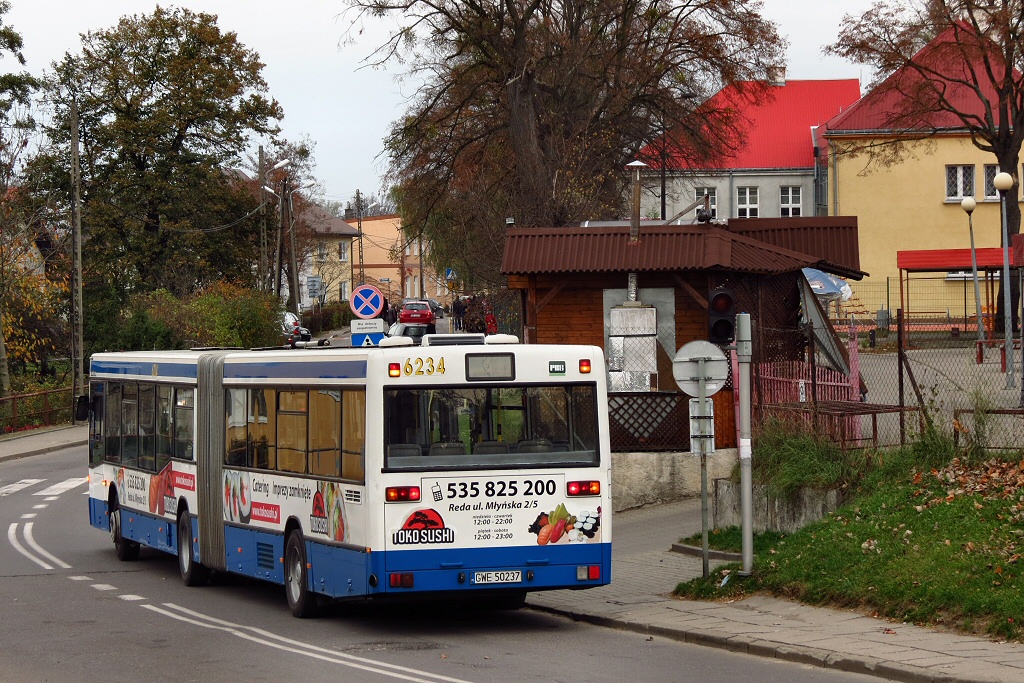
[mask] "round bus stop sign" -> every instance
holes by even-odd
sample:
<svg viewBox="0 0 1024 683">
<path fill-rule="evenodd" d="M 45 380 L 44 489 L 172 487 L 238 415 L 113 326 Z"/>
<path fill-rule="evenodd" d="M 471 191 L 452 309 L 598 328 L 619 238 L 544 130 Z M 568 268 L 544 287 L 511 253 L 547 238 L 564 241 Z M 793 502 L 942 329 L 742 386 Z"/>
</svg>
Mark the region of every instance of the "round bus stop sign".
<svg viewBox="0 0 1024 683">
<path fill-rule="evenodd" d="M 369 319 L 377 317 L 383 309 L 384 301 L 384 296 L 378 288 L 372 285 L 365 284 L 359 286 L 354 289 L 349 298 L 349 302 L 354 315 L 361 319 Z"/>
<path fill-rule="evenodd" d="M 724 385 L 729 373 L 729 364 L 722 350 L 716 345 L 708 341 L 699 340 L 687 343 L 678 351 L 673 360 L 673 377 L 682 391 L 693 398 L 699 396 L 700 372 L 700 361 L 703 361 L 703 379 L 705 383 L 705 396 L 710 397 L 719 391 Z"/>
</svg>

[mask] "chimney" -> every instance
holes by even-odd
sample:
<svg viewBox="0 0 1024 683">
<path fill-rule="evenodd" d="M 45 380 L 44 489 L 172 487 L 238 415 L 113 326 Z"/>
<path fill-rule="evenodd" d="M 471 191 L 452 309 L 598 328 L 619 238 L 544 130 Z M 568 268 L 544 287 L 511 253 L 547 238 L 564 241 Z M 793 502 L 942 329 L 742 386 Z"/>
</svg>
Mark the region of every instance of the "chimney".
<svg viewBox="0 0 1024 683">
<path fill-rule="evenodd" d="M 634 171 L 633 184 L 633 201 L 631 218 L 629 243 L 632 244 L 638 242 L 640 217 L 641 191 L 641 186 L 640 179 L 641 169 L 648 166 L 639 160 L 636 160 L 626 165 Z"/>
</svg>

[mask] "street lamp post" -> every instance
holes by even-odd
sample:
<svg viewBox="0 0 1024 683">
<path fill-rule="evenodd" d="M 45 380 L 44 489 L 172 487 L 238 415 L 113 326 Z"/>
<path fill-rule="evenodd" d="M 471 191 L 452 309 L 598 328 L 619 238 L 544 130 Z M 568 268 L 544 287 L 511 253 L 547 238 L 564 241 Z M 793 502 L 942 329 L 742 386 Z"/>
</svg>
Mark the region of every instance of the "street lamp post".
<svg viewBox="0 0 1024 683">
<path fill-rule="evenodd" d="M 1006 212 L 1006 193 L 1013 185 L 1013 180 L 1011 174 L 1004 172 L 999 172 L 994 179 L 994 186 L 999 191 L 1001 204 L 1003 267 L 1001 282 L 1004 295 L 1004 344 L 1006 359 L 1006 388 L 1015 388 L 1014 367 L 1011 284 L 1009 270 L 1009 245 Z"/>
<path fill-rule="evenodd" d="M 298 266 L 295 242 L 295 238 L 294 215 L 292 202 L 292 198 L 295 192 L 313 187 L 316 182 L 309 182 L 301 186 L 287 191 L 287 207 L 289 230 L 291 265 L 291 281 L 290 288 L 294 293 L 295 314 L 301 319 L 301 290 L 299 289 Z"/>
<path fill-rule="evenodd" d="M 984 342 L 985 338 L 984 328 L 982 316 L 982 307 L 980 299 L 980 292 L 977 263 L 973 226 L 972 214 L 976 207 L 976 200 L 972 197 L 965 197 L 961 203 L 962 209 L 967 213 L 969 220 L 969 225 L 972 263 L 972 271 L 974 290 L 976 305 L 977 336 L 979 341 Z"/>
</svg>

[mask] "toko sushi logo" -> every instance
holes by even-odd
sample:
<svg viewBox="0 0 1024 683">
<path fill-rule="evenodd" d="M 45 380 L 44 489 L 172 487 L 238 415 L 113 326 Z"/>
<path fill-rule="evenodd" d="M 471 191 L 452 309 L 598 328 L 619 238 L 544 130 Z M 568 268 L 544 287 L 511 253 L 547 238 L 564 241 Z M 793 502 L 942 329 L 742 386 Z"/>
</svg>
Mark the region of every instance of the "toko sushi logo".
<svg viewBox="0 0 1024 683">
<path fill-rule="evenodd" d="M 324 498 L 323 494 L 319 490 L 313 495 L 312 508 L 310 518 L 310 528 L 312 533 L 329 535 L 329 525 Z"/>
<path fill-rule="evenodd" d="M 413 512 L 407 519 L 400 530 L 394 531 L 392 540 L 394 545 L 404 545 L 454 543 L 455 539 L 455 533 L 454 529 L 446 527 L 443 519 L 436 510 L 428 509 Z"/>
</svg>

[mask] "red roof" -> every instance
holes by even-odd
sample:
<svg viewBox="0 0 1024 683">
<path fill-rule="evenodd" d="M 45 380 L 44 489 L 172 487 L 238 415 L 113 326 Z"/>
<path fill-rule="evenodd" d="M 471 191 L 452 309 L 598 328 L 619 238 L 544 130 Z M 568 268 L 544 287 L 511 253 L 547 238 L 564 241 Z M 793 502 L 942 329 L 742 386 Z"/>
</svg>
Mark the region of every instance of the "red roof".
<svg viewBox="0 0 1024 683">
<path fill-rule="evenodd" d="M 501 270 L 505 274 L 551 273 L 662 272 L 693 270 L 721 270 L 762 274 L 772 274 L 790 272 L 806 267 L 814 267 L 859 279 L 863 273 L 821 255 L 804 253 L 712 225 L 641 225 L 636 242 L 629 241 L 629 224 L 608 226 L 585 226 L 561 228 L 513 228 L 507 231 Z M 830 232 L 837 241 L 852 242 L 856 253 L 856 219 L 846 219 L 853 222 L 852 229 Z M 766 236 L 779 237 L 778 231 L 761 231 Z M 836 249 L 844 253 L 851 250 Z"/>
<path fill-rule="evenodd" d="M 897 70 L 857 102 L 828 122 L 826 128 L 828 132 L 848 132 L 906 130 L 965 129 L 962 118 L 947 110 L 951 108 L 968 115 L 984 116 L 988 106 L 992 106 L 992 114 L 998 116 L 997 104 L 999 99 L 994 84 L 987 79 L 981 55 L 984 51 L 993 62 L 996 80 L 1002 79 L 997 46 L 982 44 L 969 26 L 961 22 L 947 29 L 914 55 L 912 62 L 934 73 L 927 79 L 916 69 L 905 66 Z M 935 102 L 929 112 L 907 117 L 906 103 L 914 101 L 913 111 L 924 109 L 920 103 Z M 937 98 L 940 90 L 947 103 L 940 108 Z"/>
<path fill-rule="evenodd" d="M 736 110 L 739 120 L 748 122 L 745 141 L 735 141 L 732 153 L 709 166 L 707 170 L 810 168 L 815 164 L 811 127 L 822 125 L 859 99 L 861 93 L 857 79 L 836 80 L 790 80 L 781 85 L 766 85 L 766 95 L 753 102 L 745 92 L 751 91 L 752 82 L 739 82 L 725 87 L 705 103 L 701 108 L 715 111 L 725 108 Z M 656 142 L 644 148 L 638 156 L 654 168 L 660 167 Z M 693 168 L 673 153 L 667 161 L 667 167 L 674 169 Z"/>
</svg>

